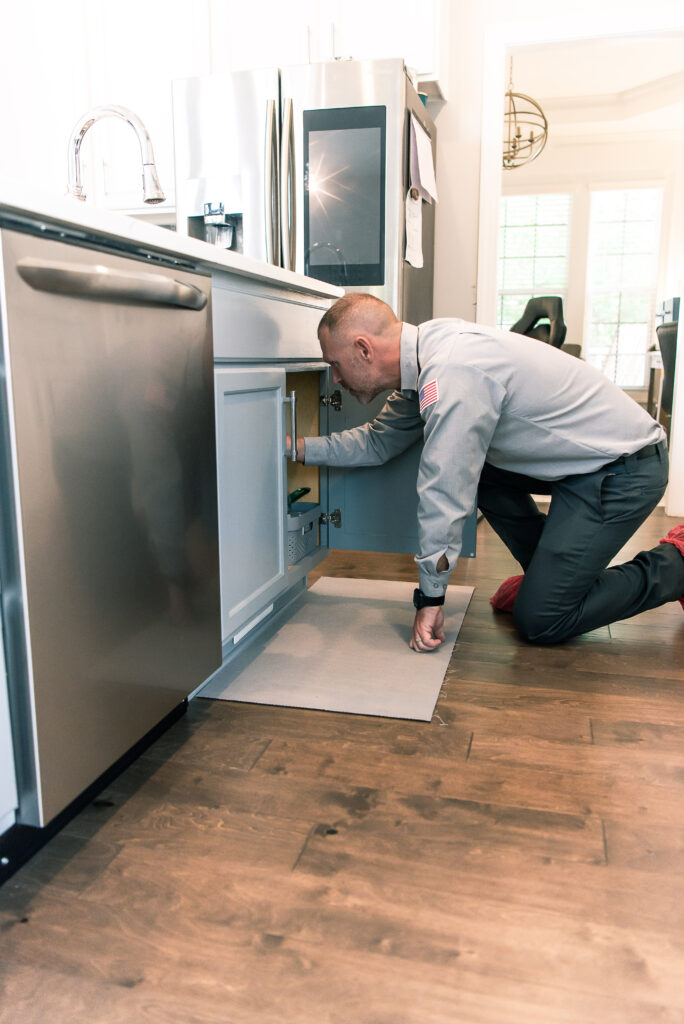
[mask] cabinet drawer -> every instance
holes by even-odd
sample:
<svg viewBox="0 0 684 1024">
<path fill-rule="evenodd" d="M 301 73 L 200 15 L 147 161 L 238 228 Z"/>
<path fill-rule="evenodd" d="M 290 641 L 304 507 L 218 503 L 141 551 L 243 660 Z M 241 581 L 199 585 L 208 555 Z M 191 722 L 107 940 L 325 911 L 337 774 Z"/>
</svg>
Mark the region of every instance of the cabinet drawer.
<svg viewBox="0 0 684 1024">
<path fill-rule="evenodd" d="M 218 278 L 213 281 L 214 360 L 269 361 L 322 358 L 317 336 L 318 323 L 333 301 L 323 298 L 305 298 L 294 292 L 260 287 L 258 293 L 249 289 L 248 283 L 239 288 Z"/>
</svg>

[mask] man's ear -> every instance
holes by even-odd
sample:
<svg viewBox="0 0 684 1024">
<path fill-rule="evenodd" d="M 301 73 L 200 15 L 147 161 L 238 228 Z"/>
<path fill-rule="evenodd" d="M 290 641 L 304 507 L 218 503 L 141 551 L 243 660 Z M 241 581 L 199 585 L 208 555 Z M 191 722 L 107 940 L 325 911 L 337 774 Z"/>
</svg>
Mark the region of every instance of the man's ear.
<svg viewBox="0 0 684 1024">
<path fill-rule="evenodd" d="M 363 360 L 367 362 L 372 361 L 373 357 L 373 347 L 368 337 L 363 335 L 355 336 L 354 343 L 357 352 Z"/>
</svg>

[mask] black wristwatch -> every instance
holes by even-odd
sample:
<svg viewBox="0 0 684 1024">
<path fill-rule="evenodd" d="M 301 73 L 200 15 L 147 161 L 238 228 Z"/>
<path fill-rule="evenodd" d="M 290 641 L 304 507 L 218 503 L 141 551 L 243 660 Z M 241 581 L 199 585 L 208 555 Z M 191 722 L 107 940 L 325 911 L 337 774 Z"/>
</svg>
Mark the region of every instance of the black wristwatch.
<svg viewBox="0 0 684 1024">
<path fill-rule="evenodd" d="M 413 596 L 413 604 L 416 609 L 421 609 L 424 607 L 440 606 L 444 605 L 445 598 L 443 594 L 439 596 L 434 596 L 432 597 L 425 595 L 421 589 L 415 588 Z"/>
</svg>

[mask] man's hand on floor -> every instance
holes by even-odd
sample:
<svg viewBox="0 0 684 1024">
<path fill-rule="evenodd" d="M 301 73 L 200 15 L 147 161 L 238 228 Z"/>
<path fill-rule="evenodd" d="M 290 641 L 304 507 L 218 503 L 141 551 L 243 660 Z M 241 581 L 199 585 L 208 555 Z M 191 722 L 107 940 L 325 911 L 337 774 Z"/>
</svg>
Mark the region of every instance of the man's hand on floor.
<svg viewBox="0 0 684 1024">
<path fill-rule="evenodd" d="M 416 611 L 411 639 L 409 643 L 410 648 L 420 653 L 427 653 L 436 648 L 445 641 L 443 608 L 439 606 L 427 606 Z"/>
</svg>

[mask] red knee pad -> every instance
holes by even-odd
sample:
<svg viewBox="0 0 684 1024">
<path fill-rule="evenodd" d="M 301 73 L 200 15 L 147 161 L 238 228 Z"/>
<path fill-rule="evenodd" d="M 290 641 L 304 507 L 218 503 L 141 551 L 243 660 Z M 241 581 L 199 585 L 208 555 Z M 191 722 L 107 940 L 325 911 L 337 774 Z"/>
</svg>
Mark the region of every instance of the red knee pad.
<svg viewBox="0 0 684 1024">
<path fill-rule="evenodd" d="M 490 598 L 490 602 L 495 610 L 505 612 L 512 613 L 515 600 L 525 575 L 517 575 L 509 578 L 502 583 L 494 595 Z"/>
<path fill-rule="evenodd" d="M 679 525 L 672 528 L 665 537 L 660 540 L 660 543 L 672 543 L 684 557 L 684 525 Z"/>
<path fill-rule="evenodd" d="M 681 555 L 684 557 L 684 525 L 677 525 L 670 530 L 665 537 L 660 540 L 660 543 L 669 543 L 675 546 Z M 684 610 L 684 596 L 678 600 Z"/>
</svg>

